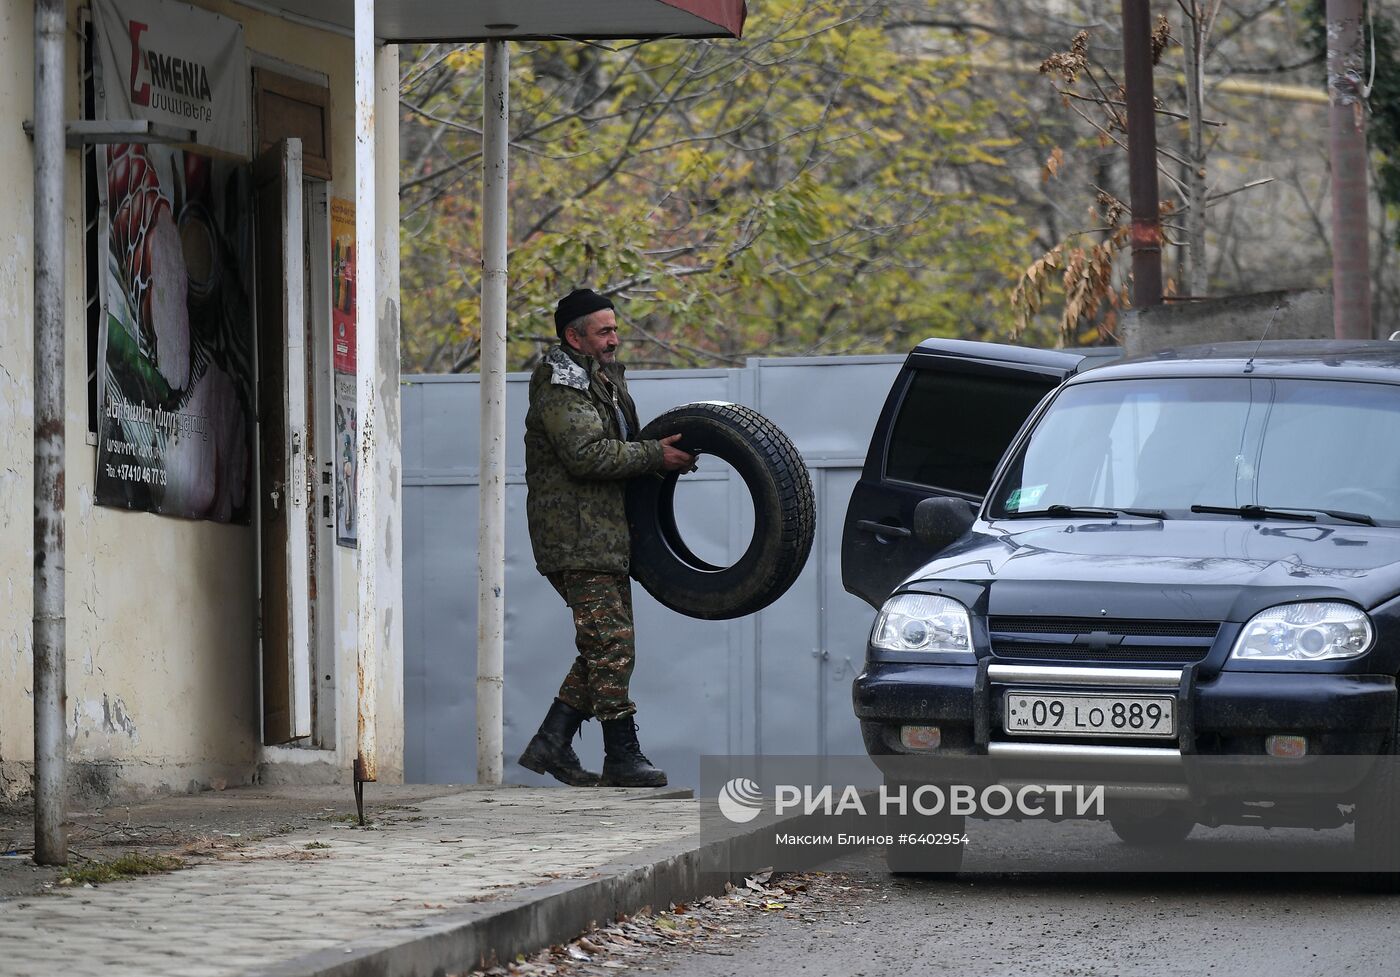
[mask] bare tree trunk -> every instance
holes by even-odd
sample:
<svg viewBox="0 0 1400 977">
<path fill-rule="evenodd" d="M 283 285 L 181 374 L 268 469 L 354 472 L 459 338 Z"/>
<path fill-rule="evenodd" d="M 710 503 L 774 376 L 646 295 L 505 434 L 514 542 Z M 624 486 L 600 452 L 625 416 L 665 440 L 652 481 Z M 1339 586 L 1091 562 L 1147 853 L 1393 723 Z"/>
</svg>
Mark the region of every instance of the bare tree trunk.
<svg viewBox="0 0 1400 977">
<path fill-rule="evenodd" d="M 1157 177 L 1156 124 L 1153 92 L 1151 24 L 1148 0 L 1122 0 L 1125 95 L 1127 115 L 1128 159 L 1132 228 L 1133 305 L 1139 308 L 1162 304 L 1161 244 L 1162 240 Z"/>
<path fill-rule="evenodd" d="M 1182 289 L 1185 295 L 1196 297 L 1205 296 L 1209 289 L 1205 248 L 1206 200 L 1206 154 L 1204 144 L 1203 102 L 1204 98 L 1203 49 L 1204 37 L 1201 6 L 1196 0 L 1186 0 L 1183 4 L 1182 29 L 1188 126 L 1187 164 L 1184 168 L 1186 189 L 1185 238 L 1182 263 Z"/>
<path fill-rule="evenodd" d="M 1330 149 L 1333 217 L 1332 236 L 1333 264 L 1334 324 L 1336 338 L 1372 338 L 1368 247 L 1368 193 L 1365 103 L 1363 94 L 1364 52 L 1362 41 L 1362 0 L 1327 0 L 1327 60 L 1330 106 Z"/>
</svg>

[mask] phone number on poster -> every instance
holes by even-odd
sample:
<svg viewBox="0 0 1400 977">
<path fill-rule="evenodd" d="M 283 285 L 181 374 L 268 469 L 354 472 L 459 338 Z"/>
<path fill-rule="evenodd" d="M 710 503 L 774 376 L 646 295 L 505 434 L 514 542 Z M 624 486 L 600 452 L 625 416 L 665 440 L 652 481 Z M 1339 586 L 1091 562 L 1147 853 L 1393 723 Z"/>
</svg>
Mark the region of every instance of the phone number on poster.
<svg viewBox="0 0 1400 977">
<path fill-rule="evenodd" d="M 163 468 L 123 463 L 114 466 L 108 465 L 108 475 L 124 481 L 145 484 L 163 486 L 167 485 L 167 473 Z"/>
</svg>

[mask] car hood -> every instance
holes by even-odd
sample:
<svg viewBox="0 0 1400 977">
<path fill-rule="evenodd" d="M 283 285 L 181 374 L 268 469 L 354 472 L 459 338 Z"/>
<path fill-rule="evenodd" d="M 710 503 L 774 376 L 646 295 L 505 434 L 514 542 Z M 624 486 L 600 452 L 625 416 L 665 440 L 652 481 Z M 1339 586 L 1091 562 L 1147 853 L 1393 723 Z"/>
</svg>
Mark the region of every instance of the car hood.
<svg viewBox="0 0 1400 977">
<path fill-rule="evenodd" d="M 987 613 L 1244 621 L 1262 608 L 1291 600 L 1336 598 L 1370 609 L 1400 592 L 1400 529 L 1303 523 L 1271 523 L 1224 519 L 1016 520 L 982 523 L 907 580 L 906 589 L 942 591 L 944 582 L 983 583 Z"/>
</svg>

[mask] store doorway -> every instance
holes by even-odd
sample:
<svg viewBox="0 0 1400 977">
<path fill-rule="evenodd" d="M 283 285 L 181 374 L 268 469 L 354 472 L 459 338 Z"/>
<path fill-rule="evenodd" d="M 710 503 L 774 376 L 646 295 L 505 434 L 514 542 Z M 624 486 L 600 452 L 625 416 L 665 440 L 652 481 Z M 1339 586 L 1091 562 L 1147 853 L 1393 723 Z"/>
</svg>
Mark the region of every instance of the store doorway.
<svg viewBox="0 0 1400 977">
<path fill-rule="evenodd" d="M 305 218 L 300 139 L 284 139 L 259 155 L 254 164 L 256 231 L 259 454 L 259 542 L 263 727 L 264 744 L 281 744 L 309 738 L 312 732 L 310 602 L 310 552 L 314 468 L 309 467 L 307 392 Z"/>
<path fill-rule="evenodd" d="M 258 358 L 261 615 L 263 742 L 331 748 L 335 746 L 335 702 L 333 457 L 330 304 L 329 192 L 325 181 L 304 178 L 298 139 L 285 139 L 264 152 L 255 162 L 258 268 Z"/>
</svg>

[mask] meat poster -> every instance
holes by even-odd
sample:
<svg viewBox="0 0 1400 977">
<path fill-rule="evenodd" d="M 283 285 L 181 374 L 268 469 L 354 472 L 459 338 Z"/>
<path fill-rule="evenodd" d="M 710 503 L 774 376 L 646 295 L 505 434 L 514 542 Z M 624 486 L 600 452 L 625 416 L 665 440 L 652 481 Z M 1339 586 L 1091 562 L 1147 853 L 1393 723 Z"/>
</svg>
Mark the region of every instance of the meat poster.
<svg viewBox="0 0 1400 977">
<path fill-rule="evenodd" d="M 253 434 L 253 320 L 247 271 L 252 265 L 251 191 L 248 166 L 167 147 L 119 143 L 100 148 L 99 183 L 104 195 L 102 237 L 107 246 L 102 284 L 103 315 L 99 355 L 99 407 L 96 500 L 99 504 L 196 519 L 244 523 L 250 519 Z"/>
</svg>

